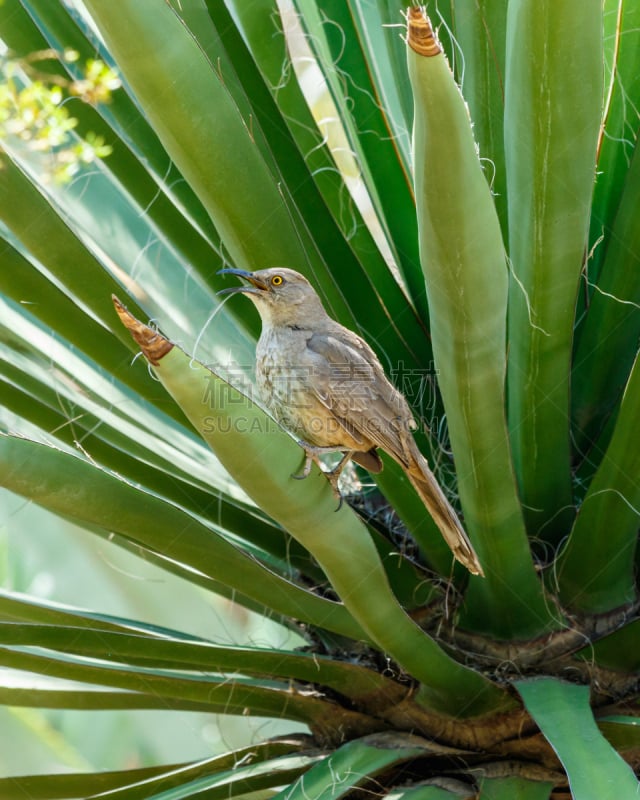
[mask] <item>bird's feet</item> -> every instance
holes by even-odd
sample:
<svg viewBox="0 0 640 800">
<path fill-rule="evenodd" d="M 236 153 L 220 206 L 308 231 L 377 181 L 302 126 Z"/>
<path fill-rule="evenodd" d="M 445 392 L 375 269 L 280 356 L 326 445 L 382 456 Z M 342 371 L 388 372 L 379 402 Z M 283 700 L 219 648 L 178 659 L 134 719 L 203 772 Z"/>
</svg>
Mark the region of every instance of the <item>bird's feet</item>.
<svg viewBox="0 0 640 800">
<path fill-rule="evenodd" d="M 326 447 L 311 445 L 301 440 L 297 440 L 297 444 L 304 450 L 305 458 L 303 468 L 300 474 L 295 474 L 290 477 L 300 480 L 305 479 L 310 474 L 312 462 L 314 463 L 323 471 L 325 475 L 331 476 L 335 475 L 336 481 L 345 465 L 351 456 L 350 452 L 345 453 L 344 449 L 337 447 Z M 322 463 L 319 456 L 336 453 L 342 453 L 343 457 L 335 468 L 328 472 L 322 469 Z"/>
<path fill-rule="evenodd" d="M 340 476 L 344 468 L 350 459 L 352 455 L 351 451 L 345 451 L 342 448 L 314 446 L 302 441 L 298 441 L 305 454 L 305 460 L 301 473 L 292 475 L 292 478 L 299 480 L 305 479 L 310 474 L 312 463 L 315 463 L 327 478 L 339 503 L 336 512 L 342 507 L 343 499 L 338 484 Z M 325 471 L 320 460 L 320 455 L 332 454 L 337 452 L 341 453 L 342 457 L 336 467 L 329 471 Z"/>
</svg>

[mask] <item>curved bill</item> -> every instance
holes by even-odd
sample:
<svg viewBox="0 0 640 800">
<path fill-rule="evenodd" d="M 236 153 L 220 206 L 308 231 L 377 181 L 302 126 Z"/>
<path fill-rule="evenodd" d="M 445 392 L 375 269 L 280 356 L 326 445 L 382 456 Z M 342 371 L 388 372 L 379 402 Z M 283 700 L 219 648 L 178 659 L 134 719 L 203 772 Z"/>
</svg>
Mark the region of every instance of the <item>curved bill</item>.
<svg viewBox="0 0 640 800">
<path fill-rule="evenodd" d="M 268 289 L 267 285 L 265 284 L 252 273 L 245 270 L 233 268 L 225 268 L 218 271 L 217 274 L 230 274 L 235 275 L 249 282 L 249 285 L 243 285 L 222 289 L 217 292 L 218 295 L 240 293 L 257 294 Z"/>
</svg>

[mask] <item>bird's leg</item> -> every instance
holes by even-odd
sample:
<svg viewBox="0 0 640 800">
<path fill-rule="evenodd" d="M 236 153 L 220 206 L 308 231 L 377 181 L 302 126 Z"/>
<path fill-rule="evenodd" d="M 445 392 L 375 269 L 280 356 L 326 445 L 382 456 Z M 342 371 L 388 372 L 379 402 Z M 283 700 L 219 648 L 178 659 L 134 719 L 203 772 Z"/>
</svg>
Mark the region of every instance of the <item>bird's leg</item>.
<svg viewBox="0 0 640 800">
<path fill-rule="evenodd" d="M 330 471 L 326 473 L 333 485 L 334 481 L 336 485 L 342 472 L 352 457 L 355 451 L 348 450 L 350 451 L 343 451 L 343 456 L 336 466 Z"/>
<path fill-rule="evenodd" d="M 343 500 L 338 485 L 339 478 L 344 468 L 353 455 L 352 451 L 345 451 L 341 448 L 335 447 L 326 447 L 314 446 L 299 440 L 298 443 L 303 449 L 305 454 L 305 462 L 301 473 L 296 475 L 292 475 L 293 478 L 298 480 L 306 478 L 310 473 L 312 463 L 316 463 L 319 468 L 327 478 L 335 494 L 339 501 L 336 511 L 340 510 Z M 326 454 L 332 454 L 338 452 L 342 453 L 342 457 L 336 467 L 329 471 L 323 470 L 319 457 Z"/>
<path fill-rule="evenodd" d="M 336 511 L 339 511 L 343 503 L 343 497 L 340 491 L 338 484 L 341 473 L 347 464 L 352 458 L 354 451 L 345 451 L 338 464 L 330 471 L 325 473 L 331 485 L 335 495 L 338 497 L 339 502 Z"/>
<path fill-rule="evenodd" d="M 326 454 L 332 454 L 337 452 L 344 453 L 343 448 L 337 447 L 324 447 L 312 445 L 301 440 L 297 440 L 297 444 L 304 450 L 305 456 L 305 460 L 303 468 L 300 474 L 292 475 L 293 478 L 298 480 L 305 479 L 310 473 L 312 463 L 316 463 L 323 472 L 319 457 Z M 343 467 L 344 458 L 337 464 L 341 471 Z M 331 475 L 335 470 L 330 473 L 325 474 Z"/>
</svg>

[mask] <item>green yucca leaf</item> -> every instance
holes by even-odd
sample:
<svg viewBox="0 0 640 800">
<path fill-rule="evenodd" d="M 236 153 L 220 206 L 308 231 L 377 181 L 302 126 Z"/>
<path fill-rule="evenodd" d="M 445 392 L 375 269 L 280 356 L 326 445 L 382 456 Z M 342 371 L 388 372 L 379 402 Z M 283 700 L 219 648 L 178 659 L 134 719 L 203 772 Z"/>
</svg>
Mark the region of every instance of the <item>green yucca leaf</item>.
<svg viewBox="0 0 640 800">
<path fill-rule="evenodd" d="M 504 148 L 504 86 L 505 80 L 507 0 L 458 0 L 455 4 L 455 38 L 464 55 L 458 73 L 462 93 L 469 106 L 470 117 L 473 121 L 473 131 L 483 164 L 486 177 L 490 184 L 505 240 L 508 234 L 506 175 Z"/>
<path fill-rule="evenodd" d="M 404 694 L 402 687 L 373 671 L 354 664 L 339 664 L 326 657 L 264 648 L 225 647 L 202 641 L 190 641 L 162 636 L 149 636 L 131 632 L 109 631 L 103 628 L 92 630 L 72 626 L 7 623 L 0 622 L 3 645 L 38 647 L 53 651 L 57 654 L 72 654 L 99 659 L 103 661 L 163 670 L 178 670 L 202 673 L 241 673 L 257 676 L 268 676 L 276 680 L 289 679 L 312 684 L 319 671 L 323 673 L 323 684 L 347 696 L 355 703 L 370 700 L 374 693 L 380 696 L 380 704 L 398 702 Z"/>
<path fill-rule="evenodd" d="M 630 797 L 639 790 L 640 786 L 631 769 L 608 743 L 597 727 L 589 703 L 589 688 L 548 678 L 526 681 L 517 681 L 516 686 L 530 712 L 546 738 L 551 742 L 567 773 L 573 796 L 586 800 L 616 800 L 626 794 Z M 573 736 L 576 730 L 581 730 L 581 737 Z"/>
<path fill-rule="evenodd" d="M 549 616 L 530 557 L 512 470 L 504 407 L 504 378 L 506 367 L 507 266 L 498 219 L 476 151 L 467 110 L 443 54 L 432 38 L 429 53 L 415 51 L 416 39 L 409 38 L 408 59 L 416 106 L 414 125 L 414 166 L 421 250 L 431 309 L 431 329 L 439 385 L 443 395 L 465 520 L 488 580 L 471 580 L 469 619 L 474 628 L 485 627 L 506 638 L 526 629 L 540 630 L 549 624 Z M 416 9 L 411 20 L 429 30 L 423 16 Z"/>
<path fill-rule="evenodd" d="M 283 602 L 280 612 L 292 617 L 304 618 L 309 611 L 315 617 L 315 624 L 359 639 L 360 629 L 341 606 L 300 589 L 269 570 L 194 517 L 98 468 L 79 458 L 26 439 L 2 436 L 0 440 L 0 459 L 2 463 L 2 482 L 4 486 L 78 522 L 122 535 L 138 544 L 162 554 L 166 558 L 203 573 L 215 581 L 238 589 L 241 595 L 245 593 L 262 604 L 275 609 Z"/>
<path fill-rule="evenodd" d="M 595 156 L 603 102 L 602 4 L 597 0 L 562 3 L 519 0 L 509 3 L 507 29 L 507 78 L 505 86 L 505 146 L 509 208 L 509 254 L 512 272 L 509 303 L 509 346 L 508 415 L 517 477 L 529 534 L 556 542 L 568 532 L 574 514 L 570 466 L 569 408 L 569 374 L 578 286 L 586 252 L 590 206 L 595 174 Z"/>
<path fill-rule="evenodd" d="M 331 798 L 341 798 L 356 787 L 366 787 L 381 771 L 418 757 L 429 749 L 429 744 L 420 738 L 405 734 L 375 734 L 343 744 L 332 755 L 316 764 L 290 787 L 275 796 L 280 800 L 290 798 L 295 800 L 322 795 Z"/>
<path fill-rule="evenodd" d="M 157 791 L 181 785 L 186 781 L 232 769 L 238 764 L 248 762 L 256 764 L 277 759 L 300 750 L 306 743 L 305 738 L 290 737 L 244 748 L 195 763 L 169 764 L 151 767 L 91 774 L 82 773 L 74 774 L 42 775 L 19 778 L 0 779 L 0 790 L 5 800 L 19 800 L 27 795 L 35 800 L 53 800 L 57 798 L 83 798 L 104 793 L 104 797 L 135 798 L 142 791 Z M 270 764 L 278 774 L 281 764 Z M 304 764 L 304 757 L 298 762 Z M 308 764 L 314 763 L 309 757 Z"/>
<path fill-rule="evenodd" d="M 640 150 L 636 144 L 624 183 L 619 186 L 617 195 L 618 205 L 606 243 L 601 246 L 601 259 L 602 270 L 580 328 L 574 359 L 572 386 L 573 433 L 578 457 L 591 459 L 597 465 L 604 449 L 598 438 L 618 405 L 636 353 L 640 327 L 640 283 L 637 277 L 640 270 L 640 231 L 637 222 L 637 212 L 640 202 Z M 609 353 L 616 353 L 614 358 L 609 357 Z"/>
<path fill-rule="evenodd" d="M 509 776 L 481 779 L 480 786 L 479 800 L 549 800 L 554 785 L 552 781 L 536 780 L 530 780 L 520 777 Z"/>
<path fill-rule="evenodd" d="M 373 80 L 373 63 L 381 59 L 382 52 L 372 53 L 361 35 L 362 28 L 355 23 L 353 4 L 318 3 L 296 0 L 303 23 L 307 25 L 309 41 L 323 70 L 336 103 L 342 105 L 342 119 L 346 121 L 346 130 L 351 146 L 354 150 L 368 190 L 383 226 L 397 263 L 408 285 L 413 302 L 420 313 L 423 323 L 427 322 L 427 308 L 423 277 L 419 268 L 419 261 L 415 205 L 411 180 L 406 161 L 402 158 L 397 141 L 391 134 L 389 122 L 381 108 L 377 84 Z M 345 38 L 353 45 L 344 49 Z M 408 128 L 405 132 L 405 148 L 408 132 Z M 395 22 L 402 21 L 399 14 Z"/>
<path fill-rule="evenodd" d="M 640 455 L 637 449 L 628 445 L 637 429 L 640 412 L 640 357 L 636 357 L 622 400 L 611 441 L 588 490 L 565 548 L 560 557 L 557 572 L 560 595 L 568 607 L 594 613 L 613 610 L 634 600 L 635 592 L 634 558 L 637 545 L 640 510 L 640 486 L 636 477 L 640 472 Z"/>
<path fill-rule="evenodd" d="M 611 230 L 620 200 L 620 192 L 623 186 L 637 137 L 637 111 L 640 101 L 640 8 L 634 3 L 606 0 L 603 4 L 604 33 L 605 100 L 598 149 L 598 175 L 594 189 L 591 219 L 590 246 L 593 250 L 591 259 L 586 266 L 586 275 L 592 283 L 597 282 L 601 274 L 605 274 L 603 263 Z M 594 297 L 593 286 L 586 286 L 584 294 Z"/>
</svg>

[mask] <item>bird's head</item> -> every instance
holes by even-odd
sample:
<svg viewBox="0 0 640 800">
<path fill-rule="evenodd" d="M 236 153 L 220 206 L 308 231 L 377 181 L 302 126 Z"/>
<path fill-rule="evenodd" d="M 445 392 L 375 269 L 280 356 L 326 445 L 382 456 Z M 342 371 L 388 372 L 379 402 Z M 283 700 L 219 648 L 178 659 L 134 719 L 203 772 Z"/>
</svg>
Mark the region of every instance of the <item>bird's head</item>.
<svg viewBox="0 0 640 800">
<path fill-rule="evenodd" d="M 324 317 L 325 313 L 320 300 L 314 289 L 305 277 L 292 269 L 279 267 L 259 270 L 252 272 L 239 269 L 222 269 L 217 274 L 234 274 L 246 282 L 242 285 L 221 290 L 218 294 L 244 293 L 255 303 L 264 324 L 279 325 L 288 325 L 312 322 L 317 315 Z"/>
</svg>

